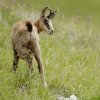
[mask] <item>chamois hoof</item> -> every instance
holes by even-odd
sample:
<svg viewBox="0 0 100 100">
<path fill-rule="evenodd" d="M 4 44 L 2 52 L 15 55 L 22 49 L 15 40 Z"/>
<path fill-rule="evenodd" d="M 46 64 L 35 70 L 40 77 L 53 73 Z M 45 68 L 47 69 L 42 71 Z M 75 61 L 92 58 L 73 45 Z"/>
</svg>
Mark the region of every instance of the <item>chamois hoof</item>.
<svg viewBox="0 0 100 100">
<path fill-rule="evenodd" d="M 45 83 L 47 82 L 43 83 L 43 87 L 46 88 L 47 88 L 47 83 Z"/>
<path fill-rule="evenodd" d="M 13 66 L 13 70 L 15 73 L 17 68 L 15 66 L 14 68 Z"/>
</svg>

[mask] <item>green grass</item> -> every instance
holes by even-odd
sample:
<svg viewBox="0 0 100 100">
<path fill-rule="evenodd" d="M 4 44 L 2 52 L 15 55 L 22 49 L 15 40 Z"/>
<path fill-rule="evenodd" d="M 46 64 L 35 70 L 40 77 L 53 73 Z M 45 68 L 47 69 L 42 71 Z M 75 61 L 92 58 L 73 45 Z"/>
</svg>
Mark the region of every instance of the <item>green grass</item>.
<svg viewBox="0 0 100 100">
<path fill-rule="evenodd" d="M 1 0 L 0 3 L 0 100 L 56 100 L 55 95 L 59 95 L 63 96 L 68 97 L 72 94 L 78 96 L 79 100 L 100 100 L 100 44 L 100 29 L 99 31 L 100 19 L 99 21 L 100 15 L 99 11 L 100 7 L 100 1 L 98 0 L 61 0 L 49 0 L 51 1 L 41 0 L 16 0 L 15 4 L 13 1 L 15 0 Z M 11 44 L 11 26 L 17 21 L 21 19 L 31 19 L 35 20 L 39 18 L 40 10 L 43 6 L 48 6 L 52 8 L 58 9 L 58 12 L 56 16 L 53 21 L 55 30 L 55 32 L 52 36 L 48 35 L 44 32 L 39 34 L 40 38 L 40 43 L 42 54 L 43 64 L 45 68 L 46 78 L 48 86 L 48 89 L 43 89 L 41 79 L 39 75 L 36 61 L 34 59 L 34 72 L 29 77 L 28 72 L 28 68 L 24 61 L 20 59 L 18 71 L 15 74 L 12 69 L 13 54 Z"/>
</svg>

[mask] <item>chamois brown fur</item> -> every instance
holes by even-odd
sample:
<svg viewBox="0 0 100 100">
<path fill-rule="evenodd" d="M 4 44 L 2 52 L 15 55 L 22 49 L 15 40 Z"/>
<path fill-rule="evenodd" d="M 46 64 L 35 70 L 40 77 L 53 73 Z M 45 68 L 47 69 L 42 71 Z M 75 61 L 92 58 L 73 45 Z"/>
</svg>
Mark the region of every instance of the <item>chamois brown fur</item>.
<svg viewBox="0 0 100 100">
<path fill-rule="evenodd" d="M 31 73 L 33 69 L 33 58 L 34 56 L 38 64 L 38 68 L 41 75 L 42 80 L 45 87 L 47 86 L 45 79 L 44 68 L 42 63 L 41 54 L 39 43 L 39 37 L 38 33 L 40 33 L 42 31 L 46 31 L 51 34 L 54 30 L 52 25 L 51 20 L 55 13 L 56 12 L 53 12 L 49 9 L 47 8 L 49 7 L 46 7 L 42 10 L 40 19 L 38 20 L 34 23 L 31 21 L 27 20 L 23 20 L 18 22 L 13 25 L 12 32 L 12 43 L 14 55 L 13 65 L 13 69 L 15 72 L 18 67 L 18 64 L 19 58 L 23 59 L 28 65 L 30 69 Z M 45 16 L 46 9 L 47 10 L 50 10 L 50 14 L 47 16 Z M 48 26 L 49 24 L 49 30 L 48 28 L 44 22 L 45 19 Z M 48 17 L 49 15 L 49 19 Z"/>
</svg>

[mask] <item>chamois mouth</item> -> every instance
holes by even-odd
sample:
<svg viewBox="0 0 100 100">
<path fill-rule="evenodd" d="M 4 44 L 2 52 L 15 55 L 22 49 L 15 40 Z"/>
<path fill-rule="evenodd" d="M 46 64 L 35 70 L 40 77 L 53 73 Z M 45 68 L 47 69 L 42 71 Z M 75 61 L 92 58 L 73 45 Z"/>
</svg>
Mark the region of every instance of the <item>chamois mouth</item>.
<svg viewBox="0 0 100 100">
<path fill-rule="evenodd" d="M 53 34 L 54 31 L 52 30 L 47 32 L 50 34 Z"/>
</svg>

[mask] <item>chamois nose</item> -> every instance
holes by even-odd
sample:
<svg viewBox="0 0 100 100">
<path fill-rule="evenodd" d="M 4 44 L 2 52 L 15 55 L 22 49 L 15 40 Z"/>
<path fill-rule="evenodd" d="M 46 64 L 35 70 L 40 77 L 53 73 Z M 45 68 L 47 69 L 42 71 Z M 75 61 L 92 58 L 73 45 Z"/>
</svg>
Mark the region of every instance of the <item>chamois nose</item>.
<svg viewBox="0 0 100 100">
<path fill-rule="evenodd" d="M 51 30 L 50 34 L 53 34 L 54 30 Z"/>
</svg>

